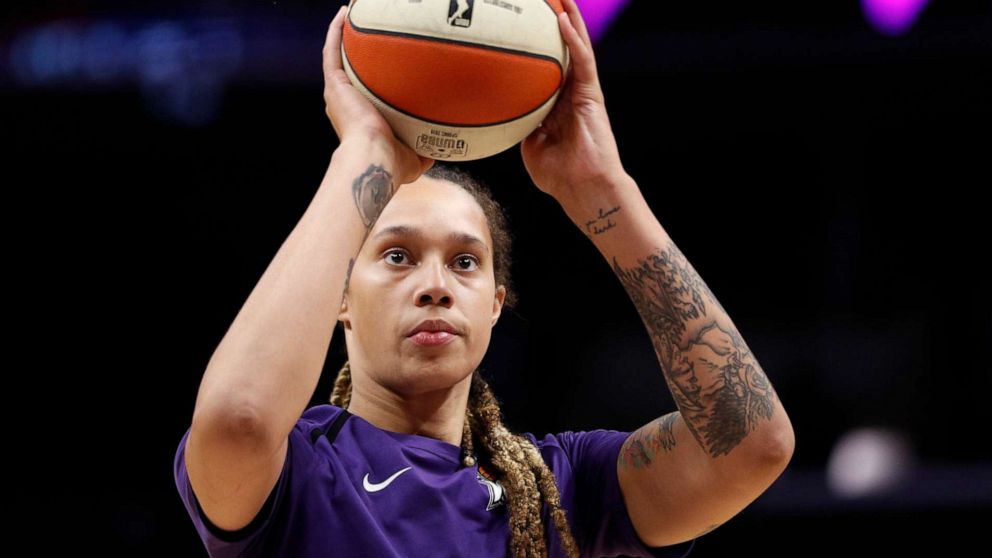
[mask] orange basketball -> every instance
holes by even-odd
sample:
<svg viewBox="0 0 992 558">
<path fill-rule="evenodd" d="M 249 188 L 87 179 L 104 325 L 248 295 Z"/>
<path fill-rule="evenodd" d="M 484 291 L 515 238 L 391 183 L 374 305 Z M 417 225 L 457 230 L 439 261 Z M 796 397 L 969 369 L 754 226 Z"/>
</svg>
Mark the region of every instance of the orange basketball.
<svg viewBox="0 0 992 558">
<path fill-rule="evenodd" d="M 421 155 L 437 159 L 468 161 L 488 157 L 512 147 L 533 131 L 552 108 L 564 83 L 570 55 L 558 26 L 557 14 L 563 12 L 560 0 L 351 0 L 342 35 L 342 60 L 345 71 L 356 88 L 366 95 L 390 124 L 396 136 Z"/>
</svg>

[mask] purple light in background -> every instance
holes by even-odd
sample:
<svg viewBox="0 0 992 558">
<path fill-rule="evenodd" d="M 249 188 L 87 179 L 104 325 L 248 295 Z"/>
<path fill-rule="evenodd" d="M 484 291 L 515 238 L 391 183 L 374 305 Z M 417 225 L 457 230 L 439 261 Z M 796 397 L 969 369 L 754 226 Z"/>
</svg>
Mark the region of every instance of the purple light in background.
<svg viewBox="0 0 992 558">
<path fill-rule="evenodd" d="M 869 23 L 880 33 L 891 36 L 901 35 L 909 30 L 915 22 L 929 0 L 861 0 L 862 9 Z"/>
<path fill-rule="evenodd" d="M 578 6 L 592 41 L 595 44 L 606 31 L 612 22 L 630 0 L 575 0 Z"/>
</svg>

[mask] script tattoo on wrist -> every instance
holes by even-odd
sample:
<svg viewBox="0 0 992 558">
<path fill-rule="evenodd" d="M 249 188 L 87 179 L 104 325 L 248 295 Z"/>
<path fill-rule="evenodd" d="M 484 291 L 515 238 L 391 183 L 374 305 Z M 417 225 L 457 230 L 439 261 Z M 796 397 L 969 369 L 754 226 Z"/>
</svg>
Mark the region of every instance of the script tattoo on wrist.
<svg viewBox="0 0 992 558">
<path fill-rule="evenodd" d="M 620 211 L 620 206 L 616 206 L 608 209 L 599 208 L 598 213 L 595 217 L 586 221 L 585 226 L 587 236 L 599 235 L 616 226 L 616 223 L 610 219 L 611 215 Z"/>
</svg>

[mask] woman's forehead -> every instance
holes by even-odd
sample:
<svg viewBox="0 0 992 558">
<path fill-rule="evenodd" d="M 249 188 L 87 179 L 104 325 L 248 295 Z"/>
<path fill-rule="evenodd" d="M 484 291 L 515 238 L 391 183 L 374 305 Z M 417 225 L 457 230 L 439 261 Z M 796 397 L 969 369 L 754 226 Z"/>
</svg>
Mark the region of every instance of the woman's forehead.
<svg viewBox="0 0 992 558">
<path fill-rule="evenodd" d="M 447 237 L 452 234 L 477 237 L 488 245 L 490 237 L 485 214 L 472 195 L 459 186 L 442 181 L 422 182 L 416 182 L 401 186 L 395 195 L 387 204 L 373 228 L 372 237 L 390 234 L 396 236 L 436 236 Z"/>
</svg>

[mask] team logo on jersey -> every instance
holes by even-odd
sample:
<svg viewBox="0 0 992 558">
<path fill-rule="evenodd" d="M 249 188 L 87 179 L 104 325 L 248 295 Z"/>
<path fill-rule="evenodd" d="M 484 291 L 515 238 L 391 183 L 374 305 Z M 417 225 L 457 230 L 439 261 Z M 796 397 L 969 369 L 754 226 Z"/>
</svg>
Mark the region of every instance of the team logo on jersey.
<svg viewBox="0 0 992 558">
<path fill-rule="evenodd" d="M 466 28 L 470 26 L 474 4 L 474 0 L 451 0 L 449 8 L 448 23 L 453 26 L 465 27 Z"/>
<path fill-rule="evenodd" d="M 486 511 L 489 511 L 502 505 L 505 506 L 506 502 L 505 490 L 499 482 L 492 474 L 485 470 L 483 465 L 479 464 L 477 471 L 477 480 L 487 488 L 489 493 L 489 500 Z"/>
</svg>

